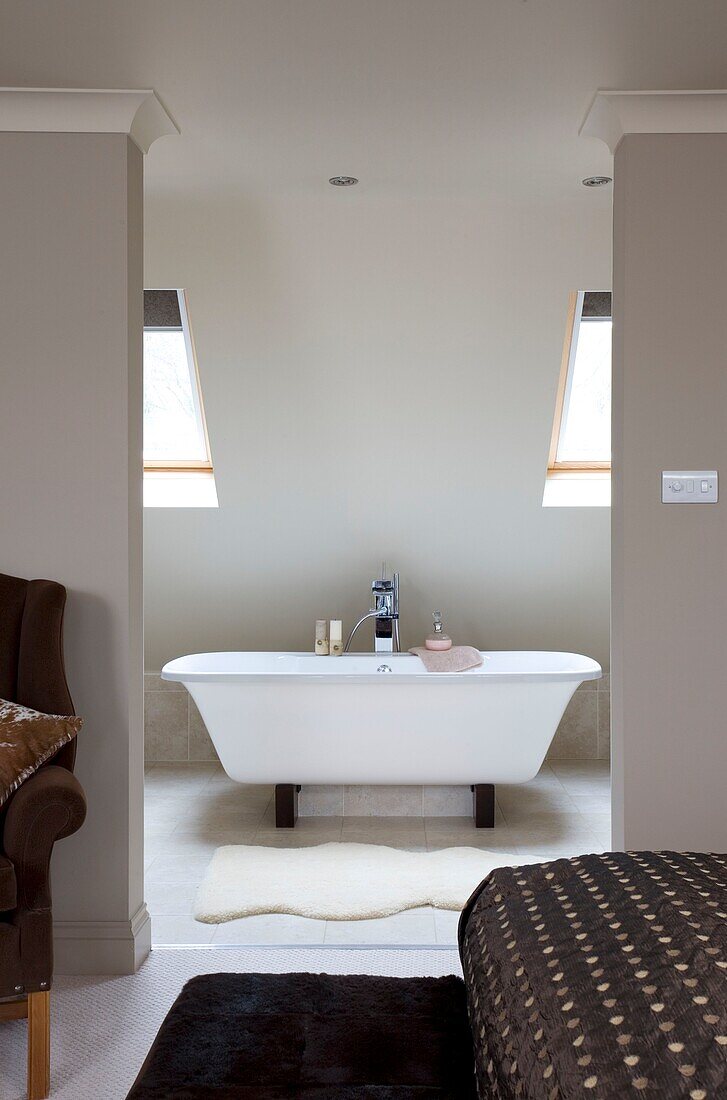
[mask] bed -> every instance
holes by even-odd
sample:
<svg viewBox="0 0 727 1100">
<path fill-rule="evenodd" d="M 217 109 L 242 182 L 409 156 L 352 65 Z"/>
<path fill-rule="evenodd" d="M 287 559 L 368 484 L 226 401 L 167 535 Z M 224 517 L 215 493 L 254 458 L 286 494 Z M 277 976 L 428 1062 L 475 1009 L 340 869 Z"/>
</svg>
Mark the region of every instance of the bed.
<svg viewBox="0 0 727 1100">
<path fill-rule="evenodd" d="M 727 856 L 646 852 L 591 855 L 539 865 L 496 870 L 480 885 L 461 916 L 459 938 L 481 1100 L 584 1100 L 645 1096 L 657 1100 L 727 1100 Z"/>
<path fill-rule="evenodd" d="M 665 853 L 587 855 L 540 865 L 494 870 L 477 889 L 460 918 L 460 947 L 464 978 L 396 978 L 316 974 L 211 974 L 190 980 L 171 1009 L 129 1095 L 129 1100 L 207 1100 L 307 1098 L 311 1100 L 473 1100 L 476 1085 L 479 1100 L 727 1100 L 727 856 Z"/>
</svg>

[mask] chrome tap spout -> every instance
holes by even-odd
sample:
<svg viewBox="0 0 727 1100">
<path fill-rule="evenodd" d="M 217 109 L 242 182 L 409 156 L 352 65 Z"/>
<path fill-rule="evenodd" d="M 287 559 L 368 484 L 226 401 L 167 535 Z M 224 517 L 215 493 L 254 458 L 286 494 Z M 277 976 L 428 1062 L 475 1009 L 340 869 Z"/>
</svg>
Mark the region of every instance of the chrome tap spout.
<svg viewBox="0 0 727 1100">
<path fill-rule="evenodd" d="M 345 644 L 343 652 L 345 654 L 349 652 L 349 648 L 358 629 L 367 619 L 378 616 L 379 612 L 377 608 L 373 608 L 363 615 L 358 621 L 352 629 Z"/>
<path fill-rule="evenodd" d="M 374 634 L 374 652 L 400 652 L 399 617 L 399 573 L 394 573 L 391 581 L 386 578 L 385 563 L 382 568 L 382 577 L 372 582 L 372 593 L 374 597 L 374 606 L 358 620 L 348 636 L 343 652 L 348 653 L 354 637 L 361 624 L 371 618 L 375 619 Z"/>
</svg>

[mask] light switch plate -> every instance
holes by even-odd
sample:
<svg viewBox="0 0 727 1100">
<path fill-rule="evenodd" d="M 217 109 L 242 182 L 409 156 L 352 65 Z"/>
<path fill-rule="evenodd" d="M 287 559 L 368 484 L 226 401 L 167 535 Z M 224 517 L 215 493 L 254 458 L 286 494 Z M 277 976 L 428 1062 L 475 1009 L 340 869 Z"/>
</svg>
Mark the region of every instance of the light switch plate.
<svg viewBox="0 0 727 1100">
<path fill-rule="evenodd" d="M 716 503 L 718 499 L 718 471 L 662 471 L 662 495 L 661 499 L 663 503 L 691 504 L 701 504 Z"/>
</svg>

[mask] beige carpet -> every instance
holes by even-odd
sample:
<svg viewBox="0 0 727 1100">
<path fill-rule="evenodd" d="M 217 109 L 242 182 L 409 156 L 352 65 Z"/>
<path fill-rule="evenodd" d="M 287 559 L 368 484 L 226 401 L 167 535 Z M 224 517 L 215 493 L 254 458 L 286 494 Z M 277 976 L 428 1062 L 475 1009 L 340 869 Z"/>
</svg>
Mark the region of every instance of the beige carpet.
<svg viewBox="0 0 727 1100">
<path fill-rule="evenodd" d="M 313 847 L 290 849 L 238 845 L 221 847 L 216 851 L 197 894 L 194 915 L 199 922 L 217 924 L 252 915 L 284 913 L 325 920 L 360 920 L 384 917 L 403 910 L 425 906 L 460 911 L 479 882 L 495 867 L 518 862 L 516 857 L 474 848 L 453 848 L 432 852 L 411 852 L 374 844 L 328 843 Z"/>
</svg>

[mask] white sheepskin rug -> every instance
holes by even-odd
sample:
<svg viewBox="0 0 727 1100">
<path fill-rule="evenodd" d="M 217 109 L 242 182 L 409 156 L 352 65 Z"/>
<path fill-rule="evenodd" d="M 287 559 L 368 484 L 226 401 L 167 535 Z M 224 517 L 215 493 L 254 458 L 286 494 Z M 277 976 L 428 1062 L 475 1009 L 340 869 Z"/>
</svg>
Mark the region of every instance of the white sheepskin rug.
<svg viewBox="0 0 727 1100">
<path fill-rule="evenodd" d="M 460 911 L 480 881 L 494 868 L 518 862 L 517 857 L 474 848 L 460 847 L 431 852 L 411 852 L 378 845 L 334 842 L 312 847 L 291 849 L 236 845 L 217 849 L 196 896 L 195 920 L 213 925 L 256 914 L 285 913 L 326 920 L 361 920 L 383 917 L 407 909 L 427 906 Z"/>
</svg>

